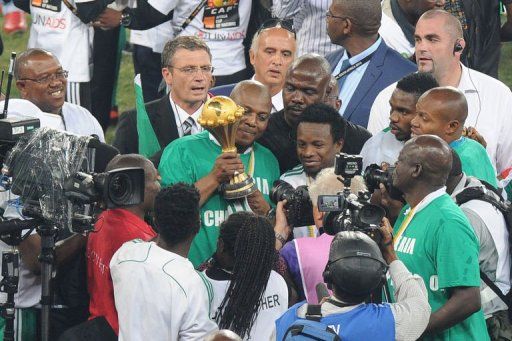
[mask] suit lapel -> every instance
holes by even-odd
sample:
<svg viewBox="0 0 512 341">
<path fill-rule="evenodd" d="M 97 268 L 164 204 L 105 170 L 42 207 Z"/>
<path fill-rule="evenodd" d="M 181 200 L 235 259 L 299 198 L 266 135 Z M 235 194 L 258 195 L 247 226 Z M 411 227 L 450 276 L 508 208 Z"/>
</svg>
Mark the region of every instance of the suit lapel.
<svg viewBox="0 0 512 341">
<path fill-rule="evenodd" d="M 387 47 L 383 40 L 372 57 L 366 70 L 353 95 L 345 111 L 343 116 L 349 121 L 351 117 L 361 101 L 365 98 L 370 89 L 371 89 L 382 73 L 381 67 L 384 63 L 384 59 Z"/>
<path fill-rule="evenodd" d="M 150 119 L 154 129 L 160 145 L 162 149 L 166 147 L 170 142 L 179 137 L 176 124 L 174 112 L 169 99 L 169 95 L 165 95 L 162 99 L 155 103 L 155 107 L 150 109 L 154 111 L 154 115 L 150 115 Z"/>
</svg>

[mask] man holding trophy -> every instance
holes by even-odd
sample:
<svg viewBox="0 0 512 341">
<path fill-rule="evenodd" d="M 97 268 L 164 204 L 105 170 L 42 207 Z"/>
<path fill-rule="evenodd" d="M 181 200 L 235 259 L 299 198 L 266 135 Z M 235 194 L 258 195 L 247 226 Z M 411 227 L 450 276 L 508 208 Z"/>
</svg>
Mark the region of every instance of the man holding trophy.
<svg viewBox="0 0 512 341">
<path fill-rule="evenodd" d="M 258 82 L 249 80 L 238 83 L 231 93 L 231 98 L 220 96 L 213 97 L 205 103 L 199 122 L 206 131 L 195 135 L 184 137 L 174 141 L 165 148 L 159 167 L 163 185 L 168 186 L 178 182 L 193 183 L 200 192 L 201 220 L 201 228 L 190 249 L 189 258 L 196 267 L 212 255 L 216 248 L 220 225 L 230 213 L 237 211 L 252 211 L 258 214 L 265 214 L 270 210 L 269 195 L 273 182 L 279 178 L 279 168 L 277 160 L 269 150 L 255 142 L 265 131 L 272 105 L 270 94 L 265 86 Z"/>
</svg>

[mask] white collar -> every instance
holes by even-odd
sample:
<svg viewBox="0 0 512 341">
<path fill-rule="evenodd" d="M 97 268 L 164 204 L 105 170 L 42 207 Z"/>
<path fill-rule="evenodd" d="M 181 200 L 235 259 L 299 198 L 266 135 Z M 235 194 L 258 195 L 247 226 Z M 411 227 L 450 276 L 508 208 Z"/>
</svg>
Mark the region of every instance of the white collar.
<svg viewBox="0 0 512 341">
<path fill-rule="evenodd" d="M 273 96 L 271 98 L 272 106 L 271 113 L 273 113 L 281 110 L 285 107 L 284 106 L 282 95 L 282 87 L 281 90 Z M 257 81 L 261 83 L 261 82 L 255 79 L 255 75 L 253 75 L 251 79 Z"/>
<path fill-rule="evenodd" d="M 472 92 L 478 92 L 478 91 L 474 82 L 475 78 L 474 74 L 475 70 L 470 69 L 462 64 L 463 63 L 460 63 L 462 70 L 461 77 L 459 82 L 458 89 L 465 93 Z"/>
<path fill-rule="evenodd" d="M 426 196 L 416 205 L 414 214 L 418 213 L 436 199 L 446 193 L 446 188 L 444 185 L 443 187 L 435 191 L 430 193 Z M 403 214 L 407 214 L 411 208 L 408 208 Z"/>
<path fill-rule="evenodd" d="M 284 107 L 283 99 L 282 94 L 282 88 L 276 95 L 272 96 L 271 100 L 272 102 L 272 108 L 271 113 L 273 113 L 282 110 Z"/>
<path fill-rule="evenodd" d="M 184 121 L 188 119 L 190 117 L 194 120 L 196 127 L 201 131 L 201 127 L 197 121 L 199 117 L 201 114 L 204 103 L 192 114 L 189 114 L 182 108 L 173 101 L 170 91 L 169 95 L 169 98 L 171 106 L 171 107 L 175 113 L 175 118 L 177 118 L 177 124 L 178 128 L 182 125 Z"/>
<path fill-rule="evenodd" d="M 221 146 L 220 144 L 213 135 L 209 132 L 208 135 L 209 135 L 209 139 L 216 144 L 216 145 Z M 253 149 L 254 143 L 253 146 L 252 146 L 248 148 L 247 149 L 243 154 L 247 154 L 251 152 L 252 152 Z"/>
</svg>

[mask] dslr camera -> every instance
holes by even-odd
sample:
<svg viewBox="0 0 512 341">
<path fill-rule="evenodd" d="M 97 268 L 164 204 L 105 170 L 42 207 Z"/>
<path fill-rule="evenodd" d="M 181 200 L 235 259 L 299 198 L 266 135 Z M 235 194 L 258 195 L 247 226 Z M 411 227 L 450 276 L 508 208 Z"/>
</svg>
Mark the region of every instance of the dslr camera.
<svg viewBox="0 0 512 341">
<path fill-rule="evenodd" d="M 285 206 L 286 212 L 286 217 L 289 224 L 292 228 L 304 226 L 313 225 L 314 221 L 312 211 L 312 205 L 307 186 L 298 186 L 297 188 L 293 188 L 290 184 L 282 180 L 276 180 L 274 183 L 270 193 L 270 198 L 274 204 L 283 200 L 288 200 Z"/>
<path fill-rule="evenodd" d="M 343 178 L 344 190 L 336 195 L 323 195 L 319 196 L 317 206 L 320 212 L 325 212 L 323 220 L 323 228 L 326 234 L 333 235 L 342 231 L 360 231 L 366 234 L 379 243 L 382 238 L 378 229 L 382 219 L 385 215 L 385 210 L 379 206 L 368 203 L 370 196 L 370 192 L 366 191 L 361 191 L 356 195 L 351 193 L 350 186 L 352 178 L 357 175 L 361 174 L 362 166 L 362 157 L 358 155 L 350 155 L 341 153 L 336 155 L 335 162 L 335 174 L 339 175 Z"/>
</svg>

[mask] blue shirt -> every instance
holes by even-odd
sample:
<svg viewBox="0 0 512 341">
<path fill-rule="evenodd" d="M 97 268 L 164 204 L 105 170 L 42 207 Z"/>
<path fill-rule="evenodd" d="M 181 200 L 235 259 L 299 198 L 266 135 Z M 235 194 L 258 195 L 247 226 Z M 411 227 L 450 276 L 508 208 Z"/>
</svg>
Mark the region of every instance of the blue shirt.
<svg viewBox="0 0 512 341">
<path fill-rule="evenodd" d="M 323 317 L 320 322 L 331 327 L 344 341 L 375 340 L 390 341 L 395 339 L 395 320 L 389 304 L 361 304 L 361 305 L 347 312 L 334 314 Z M 306 302 L 300 302 L 288 309 L 276 322 L 276 340 L 282 340 L 289 327 L 294 323 L 304 319 L 297 317 L 297 310 Z"/>
<path fill-rule="evenodd" d="M 343 85 L 340 90 L 339 97 L 342 101 L 342 105 L 340 108 L 339 113 L 343 116 L 346 109 L 351 99 L 363 76 L 369 64 L 370 60 L 365 63 L 347 75 Z M 377 50 L 377 49 L 382 42 L 380 35 L 376 42 L 364 51 L 357 55 L 353 56 L 349 59 L 348 53 L 346 48 L 342 57 L 333 71 L 332 75 L 337 75 L 341 70 L 342 65 L 343 61 L 348 59 L 351 65 L 353 65 L 366 57 Z"/>
</svg>

